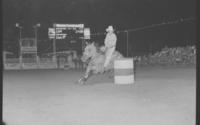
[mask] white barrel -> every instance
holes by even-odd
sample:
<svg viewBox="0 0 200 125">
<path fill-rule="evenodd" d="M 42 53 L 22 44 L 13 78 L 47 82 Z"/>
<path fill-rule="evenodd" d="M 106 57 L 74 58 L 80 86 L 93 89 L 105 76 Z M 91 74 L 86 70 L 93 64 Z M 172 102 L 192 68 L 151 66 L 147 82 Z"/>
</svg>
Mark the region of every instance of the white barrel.
<svg viewBox="0 0 200 125">
<path fill-rule="evenodd" d="M 135 80 L 134 79 L 134 63 L 133 58 L 126 58 L 122 59 L 119 59 L 114 61 L 114 78 L 115 84 L 133 84 Z"/>
</svg>

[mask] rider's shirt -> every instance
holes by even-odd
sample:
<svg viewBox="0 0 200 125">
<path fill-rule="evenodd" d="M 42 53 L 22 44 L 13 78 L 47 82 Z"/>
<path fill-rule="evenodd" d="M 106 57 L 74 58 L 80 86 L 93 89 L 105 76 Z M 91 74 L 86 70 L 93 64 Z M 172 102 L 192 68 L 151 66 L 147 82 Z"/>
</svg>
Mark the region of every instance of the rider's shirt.
<svg viewBox="0 0 200 125">
<path fill-rule="evenodd" d="M 110 34 L 108 33 L 106 36 L 104 44 L 105 44 L 105 47 L 109 48 L 117 46 L 116 45 L 117 38 L 116 35 L 114 33 Z"/>
</svg>

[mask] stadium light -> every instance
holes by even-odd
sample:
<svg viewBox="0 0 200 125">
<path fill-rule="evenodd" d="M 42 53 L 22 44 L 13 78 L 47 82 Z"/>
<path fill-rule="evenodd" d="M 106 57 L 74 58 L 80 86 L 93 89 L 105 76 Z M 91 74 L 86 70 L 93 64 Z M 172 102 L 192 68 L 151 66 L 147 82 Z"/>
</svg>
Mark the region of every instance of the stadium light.
<svg viewBox="0 0 200 125">
<path fill-rule="evenodd" d="M 19 23 L 16 23 L 15 25 L 18 29 L 19 27 L 19 44 L 21 48 L 21 44 L 22 32 L 22 25 L 21 27 Z M 22 61 L 21 50 L 19 50 L 19 56 L 20 54 L 19 58 L 20 64 L 20 68 L 22 68 Z"/>
<path fill-rule="evenodd" d="M 38 23 L 32 27 L 35 28 L 41 27 L 41 25 L 42 24 Z"/>
<path fill-rule="evenodd" d="M 35 29 L 35 34 L 36 44 L 37 42 L 37 28 L 42 26 L 40 25 L 42 24 L 38 23 L 32 27 Z"/>
<path fill-rule="evenodd" d="M 19 23 L 16 23 L 15 25 L 18 29 L 19 28 L 20 35 L 19 33 L 20 36 L 19 38 L 21 41 L 21 38 L 22 26 L 21 27 Z"/>
<path fill-rule="evenodd" d="M 19 23 L 16 23 L 16 27 L 19 27 Z"/>
</svg>

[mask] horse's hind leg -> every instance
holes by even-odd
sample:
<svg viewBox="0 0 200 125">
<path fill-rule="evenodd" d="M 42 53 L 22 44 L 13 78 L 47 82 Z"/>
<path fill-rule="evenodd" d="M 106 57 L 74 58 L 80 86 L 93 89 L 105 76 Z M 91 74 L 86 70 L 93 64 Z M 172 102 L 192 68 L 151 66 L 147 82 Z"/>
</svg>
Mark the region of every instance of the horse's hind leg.
<svg viewBox="0 0 200 125">
<path fill-rule="evenodd" d="M 114 70 L 109 70 L 108 75 L 109 78 L 113 78 L 114 76 Z"/>
</svg>

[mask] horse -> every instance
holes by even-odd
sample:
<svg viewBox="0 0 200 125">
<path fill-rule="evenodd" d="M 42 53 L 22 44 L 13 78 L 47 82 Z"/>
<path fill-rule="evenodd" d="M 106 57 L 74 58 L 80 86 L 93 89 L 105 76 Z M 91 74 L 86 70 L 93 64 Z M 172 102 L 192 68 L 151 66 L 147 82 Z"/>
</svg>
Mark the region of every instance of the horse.
<svg viewBox="0 0 200 125">
<path fill-rule="evenodd" d="M 118 51 L 114 51 L 111 58 L 110 62 L 106 68 L 104 68 L 105 56 L 105 46 L 98 46 L 93 42 L 85 46 L 83 54 L 81 58 L 82 62 L 86 63 L 87 64 L 86 71 L 83 77 L 81 77 L 78 81 L 78 83 L 85 84 L 85 83 L 88 79 L 90 77 L 93 75 L 98 74 L 109 73 L 113 74 L 114 70 L 114 60 L 119 59 L 121 59 L 125 57 L 120 53 Z"/>
</svg>

